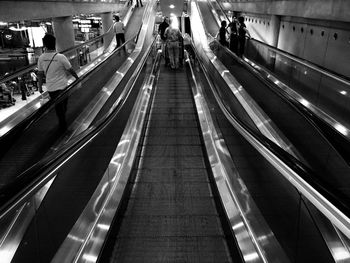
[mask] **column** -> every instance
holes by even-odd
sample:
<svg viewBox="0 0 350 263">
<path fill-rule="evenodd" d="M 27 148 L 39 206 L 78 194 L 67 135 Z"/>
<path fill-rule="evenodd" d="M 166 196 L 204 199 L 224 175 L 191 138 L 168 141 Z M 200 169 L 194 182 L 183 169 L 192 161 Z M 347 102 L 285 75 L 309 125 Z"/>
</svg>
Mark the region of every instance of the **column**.
<svg viewBox="0 0 350 263">
<path fill-rule="evenodd" d="M 274 47 L 277 47 L 278 43 L 280 27 L 280 16 L 274 15 L 271 16 L 271 21 L 270 25 L 271 29 L 271 43 L 267 43 L 270 45 Z"/>
<path fill-rule="evenodd" d="M 112 29 L 113 23 L 113 21 L 112 12 L 106 12 L 108 13 L 103 13 L 101 14 L 102 28 L 102 34 L 108 33 L 104 36 L 103 40 L 105 50 L 108 46 L 109 46 L 114 37 L 113 28 Z"/>
<path fill-rule="evenodd" d="M 67 16 L 65 17 L 61 17 L 53 18 L 52 22 L 53 30 L 54 34 L 56 38 L 56 51 L 59 52 L 66 50 L 75 46 L 75 38 L 73 26 L 72 17 L 71 16 Z M 79 67 L 78 52 L 75 50 L 65 54 L 71 63 L 73 67 L 76 71 Z"/>
<path fill-rule="evenodd" d="M 73 25 L 72 19 L 71 15 L 66 17 L 61 17 L 53 18 L 52 23 L 53 21 L 53 29 L 56 39 L 56 50 L 59 52 L 70 48 L 74 46 L 75 44 L 75 39 Z"/>
</svg>

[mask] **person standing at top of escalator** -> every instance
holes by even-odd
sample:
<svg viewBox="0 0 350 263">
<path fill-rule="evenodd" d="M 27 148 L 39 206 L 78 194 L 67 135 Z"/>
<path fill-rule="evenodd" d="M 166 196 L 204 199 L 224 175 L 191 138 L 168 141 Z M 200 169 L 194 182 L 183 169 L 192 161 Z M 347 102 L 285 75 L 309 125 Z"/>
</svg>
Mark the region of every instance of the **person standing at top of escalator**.
<svg viewBox="0 0 350 263">
<path fill-rule="evenodd" d="M 166 28 L 164 35 L 166 36 L 167 46 L 168 51 L 169 55 L 170 65 L 172 69 L 176 69 L 179 68 L 179 64 L 180 46 L 180 42 L 182 38 L 181 32 L 178 28 L 175 23 L 175 19 L 178 19 L 173 17 L 170 26 Z"/>
<path fill-rule="evenodd" d="M 142 8 L 143 7 L 142 0 L 136 0 L 136 7 L 139 7 L 139 4 Z"/>
<path fill-rule="evenodd" d="M 162 54 L 164 57 L 166 61 L 166 64 L 169 64 L 168 57 L 165 53 L 166 51 L 166 40 L 165 31 L 169 26 L 169 18 L 165 16 L 163 22 L 159 25 L 158 32 L 160 36 L 162 44 L 161 43 Z"/>
<path fill-rule="evenodd" d="M 229 46 L 230 50 L 236 54 L 238 53 L 238 22 L 236 18 L 237 17 L 233 17 L 232 21 L 229 23 L 228 27 L 230 30 L 230 41 Z"/>
<path fill-rule="evenodd" d="M 242 57 L 244 53 L 245 49 L 246 35 L 249 39 L 251 37 L 249 32 L 244 22 L 244 17 L 239 17 L 238 20 L 239 24 L 238 31 L 238 39 L 239 45 L 238 56 Z"/>
<path fill-rule="evenodd" d="M 69 73 L 77 79 L 79 78 L 77 74 L 72 67 L 71 64 L 65 55 L 56 52 L 55 43 L 56 45 L 56 38 L 52 35 L 46 34 L 43 39 L 43 44 L 46 51 L 38 58 L 38 84 L 39 92 L 42 93 L 43 91 L 42 87 L 43 81 L 44 76 L 46 76 L 46 88 L 48 92 L 51 99 L 57 98 L 66 89 L 68 81 L 67 72 Z M 56 103 L 55 108 L 57 117 L 59 121 L 59 125 L 62 130 L 66 130 L 67 126 L 65 115 L 67 107 L 68 98 L 64 98 L 61 102 Z"/>
<path fill-rule="evenodd" d="M 229 45 L 229 44 L 226 38 L 227 34 L 228 33 L 226 28 L 227 24 L 227 23 L 225 20 L 221 22 L 221 26 L 219 30 L 219 41 L 221 45 L 228 47 Z"/>
<path fill-rule="evenodd" d="M 115 20 L 115 24 L 114 22 L 113 29 L 116 36 L 117 46 L 118 47 L 120 47 L 124 42 L 125 44 L 125 36 L 124 32 L 125 30 L 124 25 L 120 20 L 119 16 L 115 16 L 114 18 Z"/>
</svg>

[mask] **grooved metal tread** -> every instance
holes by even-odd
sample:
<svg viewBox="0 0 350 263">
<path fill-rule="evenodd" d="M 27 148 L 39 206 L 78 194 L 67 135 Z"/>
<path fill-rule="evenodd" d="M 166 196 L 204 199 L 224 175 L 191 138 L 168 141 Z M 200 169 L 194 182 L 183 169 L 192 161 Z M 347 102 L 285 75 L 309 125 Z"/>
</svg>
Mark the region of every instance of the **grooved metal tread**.
<svg viewBox="0 0 350 263">
<path fill-rule="evenodd" d="M 203 155 L 198 125 L 190 88 L 184 70 L 171 71 L 163 67 L 159 78 L 143 144 L 135 179 L 129 183 L 133 184 L 127 207 L 116 239 L 111 262 L 231 262 L 226 242 L 211 191 Z"/>
</svg>

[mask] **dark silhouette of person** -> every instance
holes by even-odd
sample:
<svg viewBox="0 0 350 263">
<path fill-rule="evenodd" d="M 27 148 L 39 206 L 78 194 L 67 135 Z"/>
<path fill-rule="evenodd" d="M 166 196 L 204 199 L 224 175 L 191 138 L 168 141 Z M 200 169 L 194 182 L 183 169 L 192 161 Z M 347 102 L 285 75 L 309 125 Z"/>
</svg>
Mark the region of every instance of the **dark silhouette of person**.
<svg viewBox="0 0 350 263">
<path fill-rule="evenodd" d="M 43 81 L 43 77 L 46 76 L 46 88 L 48 92 L 51 99 L 54 99 L 63 93 L 67 86 L 68 78 L 66 73 L 68 72 L 78 80 L 78 76 L 72 67 L 71 64 L 65 55 L 56 52 L 55 43 L 56 45 L 56 38 L 52 35 L 46 34 L 43 39 L 43 44 L 46 51 L 38 58 L 38 84 L 39 92 L 42 93 L 43 91 L 42 87 Z M 68 98 L 65 98 L 59 102 L 55 106 L 56 114 L 59 121 L 59 125 L 62 130 L 66 130 L 67 126 L 65 115 L 67 108 Z"/>
<path fill-rule="evenodd" d="M 238 37 L 239 47 L 238 54 L 241 58 L 243 56 L 245 49 L 246 36 L 248 36 L 250 39 L 250 34 L 246 27 L 245 23 L 244 22 L 244 17 L 239 17 L 238 20 L 239 24 L 238 31 Z"/>
<path fill-rule="evenodd" d="M 136 0 L 136 7 L 139 7 L 139 4 L 142 8 L 143 7 L 142 0 Z"/>
<path fill-rule="evenodd" d="M 228 47 L 229 45 L 227 44 L 229 44 L 227 40 L 226 39 L 227 30 L 226 29 L 227 23 L 226 21 L 222 21 L 221 24 L 221 26 L 219 30 L 219 40 L 220 38 L 219 43 L 220 41 L 221 45 Z"/>
<path fill-rule="evenodd" d="M 236 18 L 234 17 L 232 21 L 228 26 L 230 29 L 230 41 L 229 46 L 230 50 L 236 54 L 238 53 L 238 23 Z"/>
</svg>

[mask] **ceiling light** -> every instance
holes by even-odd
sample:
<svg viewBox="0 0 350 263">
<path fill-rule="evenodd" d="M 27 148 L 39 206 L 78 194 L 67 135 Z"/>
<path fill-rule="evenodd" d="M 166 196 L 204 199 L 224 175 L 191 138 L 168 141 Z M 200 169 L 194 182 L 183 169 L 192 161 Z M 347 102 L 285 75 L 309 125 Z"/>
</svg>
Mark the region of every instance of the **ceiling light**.
<svg viewBox="0 0 350 263">
<path fill-rule="evenodd" d="M 169 7 L 173 9 L 174 7 L 175 9 L 175 7 L 172 3 Z"/>
</svg>

